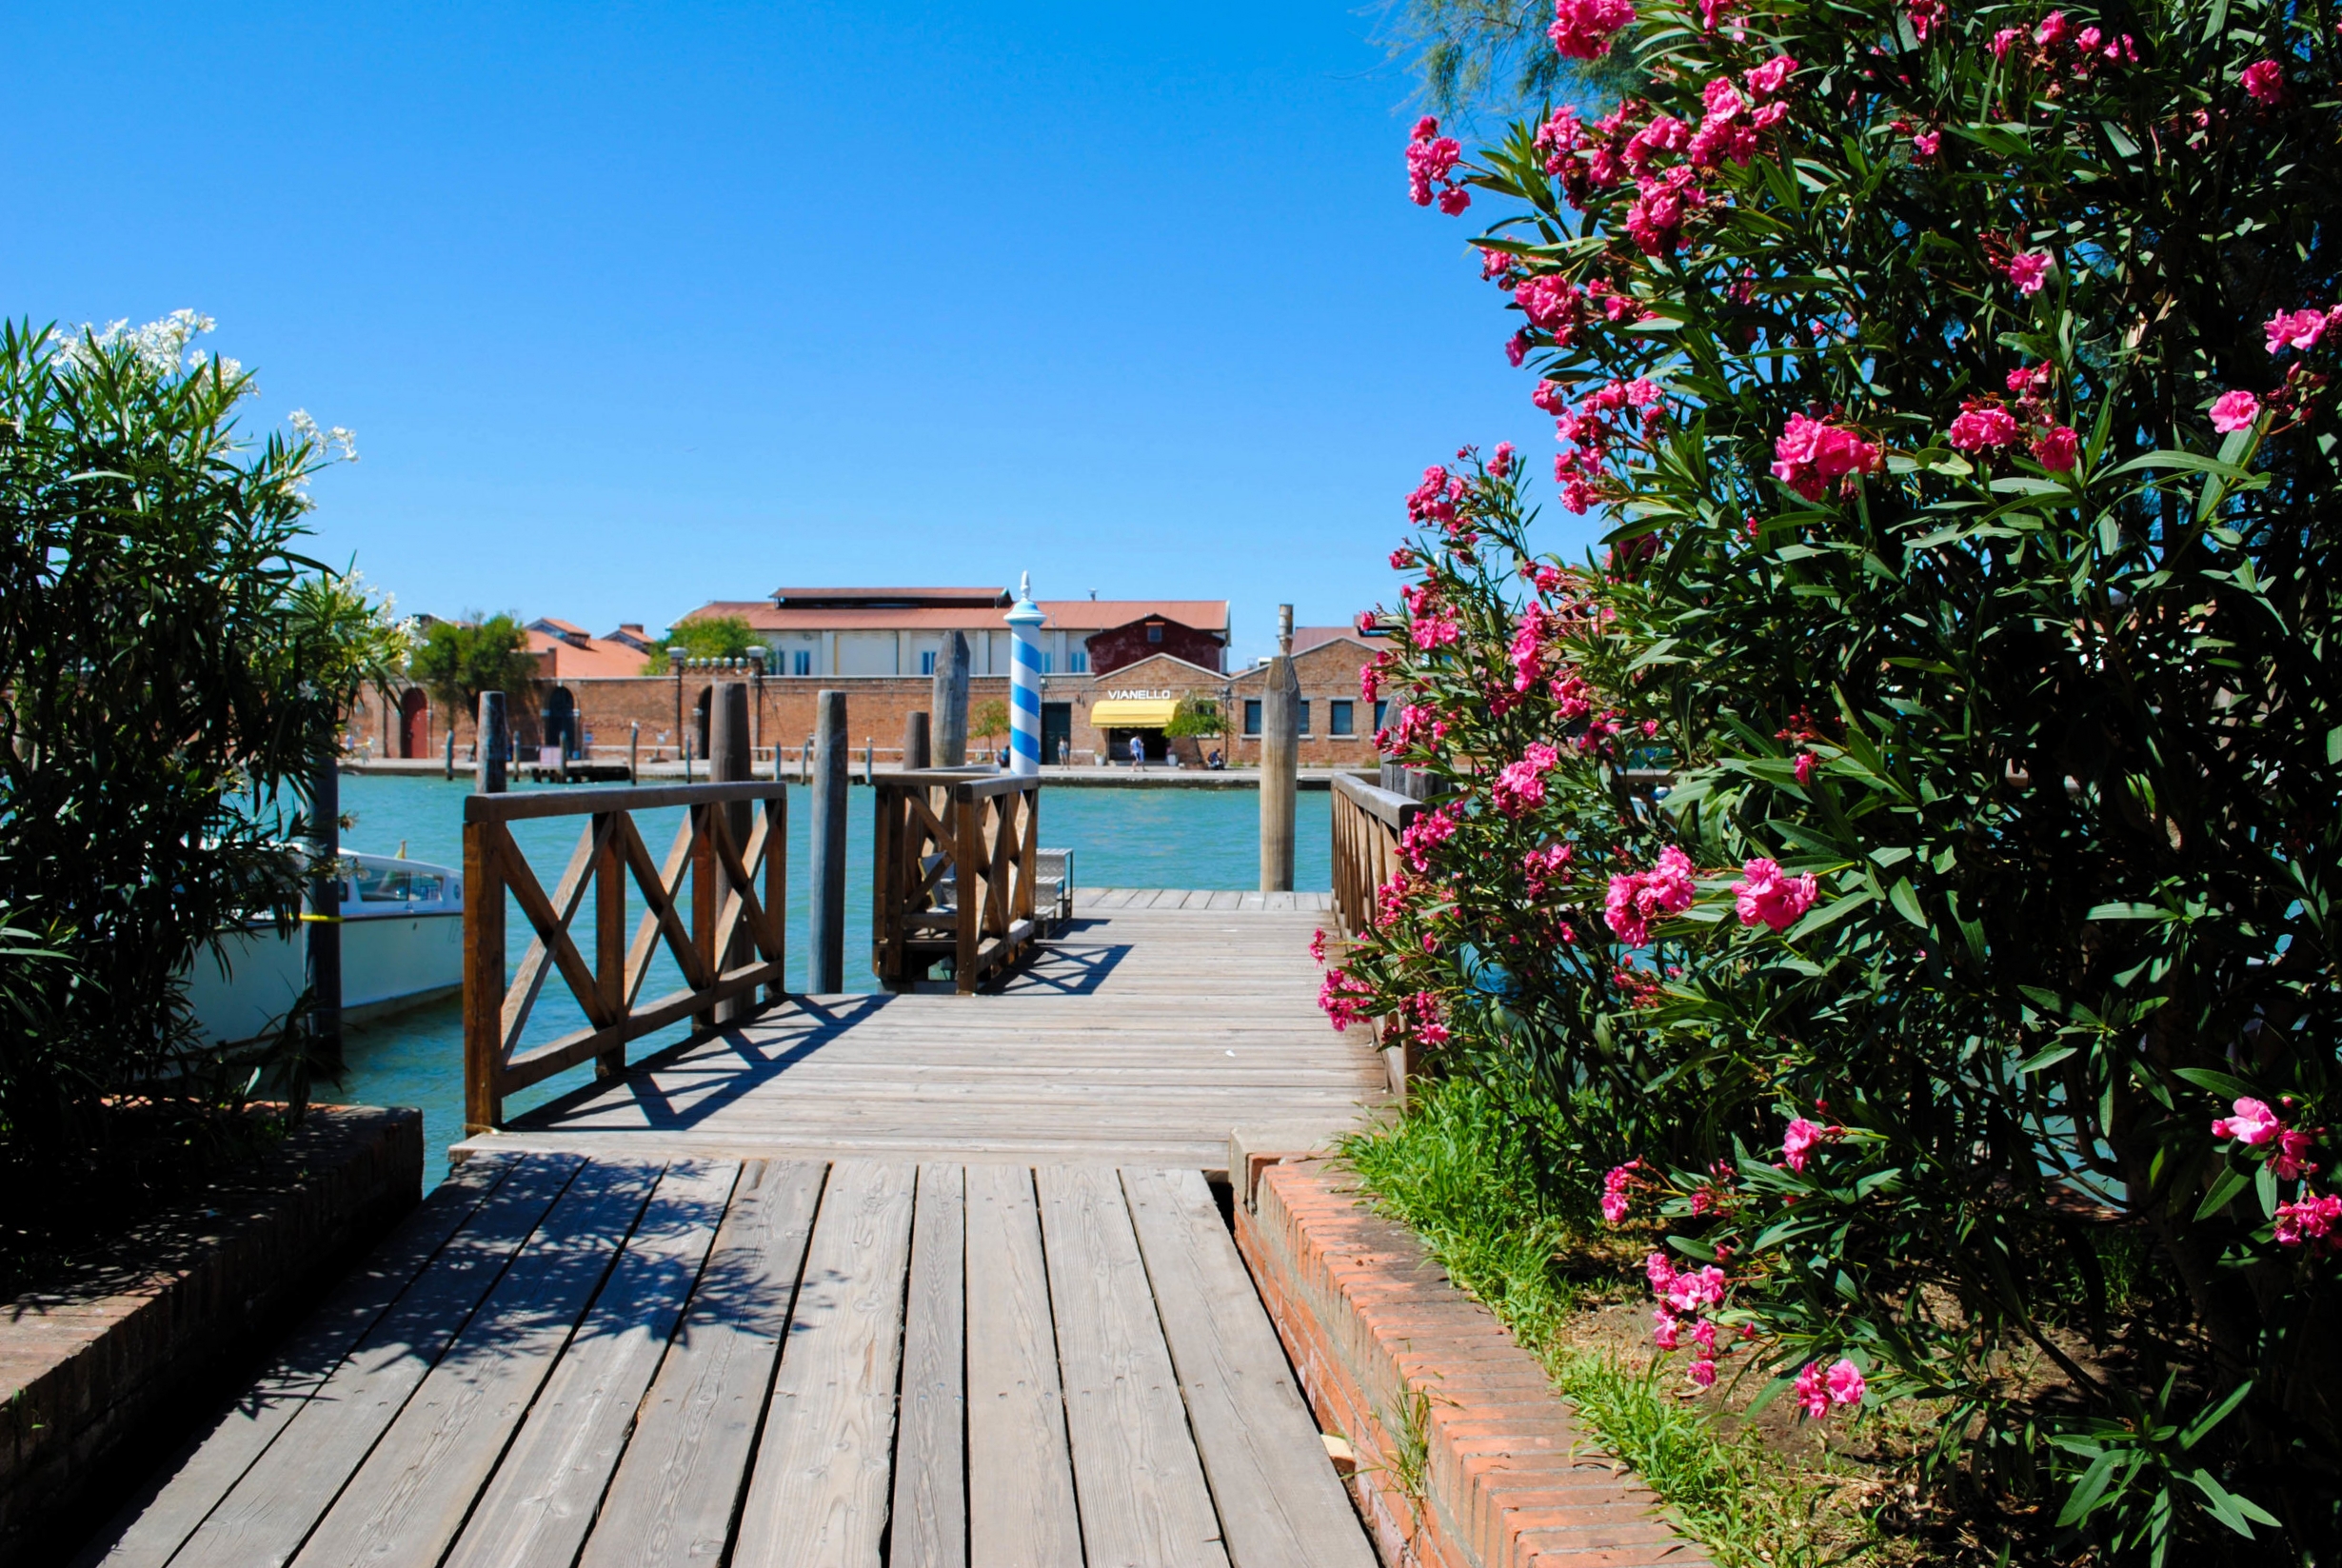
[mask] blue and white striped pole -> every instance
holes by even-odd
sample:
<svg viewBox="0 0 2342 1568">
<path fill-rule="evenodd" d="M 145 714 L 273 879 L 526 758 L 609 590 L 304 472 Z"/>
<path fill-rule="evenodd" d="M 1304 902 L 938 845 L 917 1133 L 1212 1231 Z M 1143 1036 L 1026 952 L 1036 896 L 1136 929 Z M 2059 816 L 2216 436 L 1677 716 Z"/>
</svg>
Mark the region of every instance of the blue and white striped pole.
<svg viewBox="0 0 2342 1568">
<path fill-rule="evenodd" d="M 1017 602 L 1005 616 L 1012 632 L 1010 772 L 1021 775 L 1038 775 L 1041 765 L 1042 716 L 1041 690 L 1042 664 L 1040 630 L 1045 617 L 1029 596 L 1029 572 L 1022 576 Z"/>
</svg>

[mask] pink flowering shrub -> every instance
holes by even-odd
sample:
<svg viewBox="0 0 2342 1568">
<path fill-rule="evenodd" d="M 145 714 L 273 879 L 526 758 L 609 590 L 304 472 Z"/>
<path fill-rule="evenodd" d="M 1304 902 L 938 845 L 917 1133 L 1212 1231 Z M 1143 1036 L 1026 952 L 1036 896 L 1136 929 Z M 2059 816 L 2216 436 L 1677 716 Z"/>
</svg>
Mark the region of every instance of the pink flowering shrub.
<svg viewBox="0 0 2342 1568">
<path fill-rule="evenodd" d="M 1386 752 L 1437 785 L 1404 834 L 1405 884 L 1343 963 L 1373 1018 L 1439 997 L 1441 1069 L 1538 1095 L 1578 1132 L 1585 1221 L 1666 1228 L 1668 1257 L 1722 1271 L 1721 1301 L 1654 1300 L 1678 1354 L 1697 1359 L 1701 1328 L 1812 1412 L 1937 1400 L 1948 1460 L 1975 1444 L 2001 1493 L 2109 1561 L 2334 1555 L 2342 1537 L 2342 1193 L 2328 1139 L 2342 1070 L 2342 186 L 2331 169 L 2342 124 L 2332 19 L 2263 1 L 2108 10 L 1561 0 L 1548 41 L 1618 89 L 1549 103 L 1452 162 L 1424 135 L 1418 192 L 1468 187 L 1483 228 L 1459 286 L 1491 289 L 1489 344 L 1521 370 L 1517 451 L 1444 464 L 1416 494 L 1380 691 Z M 1583 561 L 1558 559 L 1539 504 L 1608 529 Z"/>
</svg>

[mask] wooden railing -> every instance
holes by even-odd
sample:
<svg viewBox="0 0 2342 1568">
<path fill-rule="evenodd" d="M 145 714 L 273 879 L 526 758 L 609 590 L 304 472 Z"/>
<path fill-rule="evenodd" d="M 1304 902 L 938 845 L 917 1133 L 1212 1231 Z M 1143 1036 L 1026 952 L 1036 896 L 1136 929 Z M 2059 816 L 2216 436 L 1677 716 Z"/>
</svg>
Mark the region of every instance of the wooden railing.
<svg viewBox="0 0 2342 1568">
<path fill-rule="evenodd" d="M 783 999 L 785 914 L 785 785 L 765 782 L 468 796 L 464 824 L 466 1123 L 469 1135 L 496 1129 L 506 1096 L 590 1059 L 605 1078 L 625 1071 L 627 1042 L 687 1019 L 707 1029 L 762 986 L 766 1006 Z M 548 897 L 508 829 L 514 821 L 558 816 L 587 819 L 567 866 Z M 586 1027 L 522 1053 L 523 1032 L 548 976 L 557 971 L 588 1022 Z M 664 863 L 654 861 L 635 824 L 636 812 L 684 806 L 686 814 Z M 685 988 L 646 1002 L 637 999 L 663 944 L 682 972 Z M 506 931 L 507 893 L 535 935 L 507 981 Z M 590 891 L 595 906 L 591 963 L 569 932 Z M 625 889 L 630 875 L 645 909 L 629 939 Z"/>
<path fill-rule="evenodd" d="M 1039 777 L 927 769 L 877 774 L 873 913 L 873 967 L 885 988 L 898 991 L 920 985 L 935 963 L 949 959 L 958 994 L 973 995 L 983 980 L 1016 961 L 1034 939 L 1040 787 Z"/>
<path fill-rule="evenodd" d="M 1344 938 L 1354 938 L 1372 921 L 1378 889 L 1399 870 L 1400 833 L 1427 807 L 1424 802 L 1366 782 L 1347 773 L 1335 775 L 1332 809 L 1332 873 L 1334 907 Z"/>
</svg>

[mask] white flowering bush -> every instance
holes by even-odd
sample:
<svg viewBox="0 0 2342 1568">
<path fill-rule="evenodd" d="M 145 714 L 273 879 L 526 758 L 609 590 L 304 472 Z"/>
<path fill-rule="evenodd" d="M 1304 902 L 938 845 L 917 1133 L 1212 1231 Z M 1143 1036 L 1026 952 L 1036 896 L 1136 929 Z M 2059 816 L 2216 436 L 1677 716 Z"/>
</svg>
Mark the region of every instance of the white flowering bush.
<svg viewBox="0 0 2342 1568">
<path fill-rule="evenodd" d="M 1453 788 L 1415 827 L 1373 928 L 1325 981 L 1336 1022 L 1382 1018 L 1447 1065 L 1549 1100 L 1616 1168 L 1598 1201 L 1615 1222 L 1666 1227 L 1651 1265 L 1657 1336 L 1702 1386 L 1725 1370 L 1769 1376 L 1812 1417 L 1913 1399 L 1935 1409 L 1937 1454 L 2075 1553 L 2330 1560 L 2342 1542 L 2337 1301 L 2335 879 L 2342 864 L 2342 513 L 2334 375 L 2342 351 L 2335 17 L 2301 5 L 1985 6 L 1558 0 L 1549 39 L 1571 61 L 1630 44 L 1640 85 L 1618 103 L 1546 108 L 1473 153 L 1425 120 L 1407 145 L 1411 198 L 1492 219 L 1476 243 L 1515 326 L 1506 348 L 1554 429 L 1558 504 L 1611 519 L 1606 559 L 1570 567 L 1534 546 L 1527 458 L 1507 444 L 1433 469 L 1411 498 L 1400 647 L 1367 674 L 1391 705 L 1385 746 Z"/>
</svg>

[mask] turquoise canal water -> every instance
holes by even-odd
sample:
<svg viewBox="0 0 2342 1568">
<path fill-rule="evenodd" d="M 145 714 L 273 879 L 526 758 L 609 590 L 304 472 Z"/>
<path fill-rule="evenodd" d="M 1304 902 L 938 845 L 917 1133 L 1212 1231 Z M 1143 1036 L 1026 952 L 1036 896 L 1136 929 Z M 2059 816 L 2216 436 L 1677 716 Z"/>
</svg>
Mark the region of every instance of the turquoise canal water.
<svg viewBox="0 0 2342 1568">
<path fill-rule="evenodd" d="M 1042 791 L 1041 842 L 1047 847 L 1073 849 L 1076 885 L 1242 889 L 1258 886 L 1258 794 L 1246 788 L 1096 788 L 1069 786 Z M 444 1174 L 443 1149 L 462 1136 L 462 1020 L 453 1000 L 407 1011 L 348 1034 L 347 1075 L 338 1091 L 319 1091 L 356 1103 L 417 1105 L 424 1111 L 427 1181 Z M 460 867 L 462 806 L 470 783 L 428 778 L 352 775 L 341 782 L 341 804 L 352 821 L 342 841 L 352 851 L 391 854 L 404 843 L 409 858 Z M 873 792 L 858 786 L 849 790 L 845 981 L 848 990 L 868 989 Z M 787 967 L 792 990 L 805 986 L 810 810 L 804 789 L 791 785 L 789 804 Z M 1330 793 L 1308 790 L 1298 799 L 1296 885 L 1320 891 L 1330 886 Z M 548 892 L 557 881 L 583 825 L 582 818 L 516 821 L 512 834 Z M 530 1018 L 526 1044 L 545 1043 L 586 1025 L 584 1018 L 557 976 L 549 979 Z M 654 856 L 662 860 L 683 819 L 680 808 L 641 813 L 637 824 Z M 591 1067 L 581 1067 L 507 1100 L 508 1116 L 589 1082 Z M 681 987 L 681 976 L 663 950 L 641 994 L 651 999 Z M 516 906 L 507 910 L 508 957 L 517 963 L 530 930 Z M 681 1024 L 632 1045 L 637 1058 L 689 1032 Z M 640 913 L 640 899 L 629 889 L 630 926 Z"/>
</svg>

